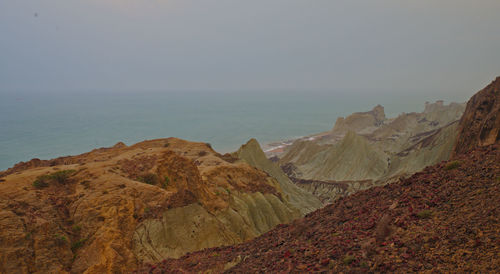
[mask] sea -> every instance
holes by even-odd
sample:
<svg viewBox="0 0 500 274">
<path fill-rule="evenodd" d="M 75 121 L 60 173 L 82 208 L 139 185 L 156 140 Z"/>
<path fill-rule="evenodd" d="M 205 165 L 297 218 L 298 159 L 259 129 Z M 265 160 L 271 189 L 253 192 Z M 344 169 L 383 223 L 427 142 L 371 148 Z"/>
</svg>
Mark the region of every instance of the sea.
<svg viewBox="0 0 500 274">
<path fill-rule="evenodd" d="M 255 138 L 262 144 L 291 139 L 330 130 L 339 116 L 345 116 L 355 112 L 371 110 L 377 104 L 384 105 L 387 116 L 395 116 L 402 112 L 423 111 L 425 102 L 440 99 L 437 93 L 405 93 L 378 91 L 268 91 L 236 91 L 182 91 L 72 92 L 0 92 L 0 170 L 4 170 L 21 161 L 27 161 L 33 158 L 49 159 L 61 156 L 82 154 L 95 148 L 112 146 L 121 141 L 128 145 L 149 139 L 176 137 L 189 140 L 210 143 L 214 149 L 222 153 L 234 151 L 251 138 Z M 457 101 L 466 101 L 466 97 Z"/>
</svg>

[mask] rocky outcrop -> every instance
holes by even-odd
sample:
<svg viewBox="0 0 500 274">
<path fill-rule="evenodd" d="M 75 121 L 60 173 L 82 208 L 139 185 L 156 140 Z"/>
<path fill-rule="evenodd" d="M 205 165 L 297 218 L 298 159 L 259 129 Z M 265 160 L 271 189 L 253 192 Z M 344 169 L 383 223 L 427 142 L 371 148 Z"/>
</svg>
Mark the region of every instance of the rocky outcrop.
<svg viewBox="0 0 500 274">
<path fill-rule="evenodd" d="M 378 105 L 371 110 L 372 111 L 354 113 L 346 118 L 340 117 L 337 120 L 332 130 L 331 135 L 344 135 L 349 131 L 353 131 L 357 133 L 367 133 L 379 126 L 386 120 L 384 109 L 381 105 Z"/>
<path fill-rule="evenodd" d="M 455 146 L 454 153 L 459 154 L 466 152 L 471 149 L 480 146 L 490 145 L 496 143 L 500 143 L 500 76 L 496 80 L 473 96 L 469 101 L 463 116 L 461 119 L 459 127 L 459 138 Z"/>
<path fill-rule="evenodd" d="M 116 273 L 127 272 L 144 262 L 160 260 L 170 257 L 178 257 L 188 252 L 210 247 L 240 243 L 251 239 L 271 229 L 278 224 L 287 223 L 301 216 L 301 211 L 288 201 L 288 194 L 283 191 L 279 182 L 266 173 L 232 157 L 221 155 L 214 151 L 206 143 L 195 143 L 173 138 L 142 142 L 128 147 L 122 144 L 109 148 L 98 149 L 81 155 L 65 157 L 47 161 L 35 160 L 20 164 L 0 174 L 0 273 Z"/>
<path fill-rule="evenodd" d="M 277 180 L 280 184 L 281 189 L 288 199 L 291 205 L 299 209 L 304 215 L 321 207 L 323 205 L 318 198 L 305 190 L 296 186 L 281 169 L 277 164 L 270 161 L 266 156 L 262 150 L 259 143 L 255 139 L 251 139 L 236 152 L 235 151 L 235 156 L 241 159 L 250 165 L 264 171 Z"/>
</svg>

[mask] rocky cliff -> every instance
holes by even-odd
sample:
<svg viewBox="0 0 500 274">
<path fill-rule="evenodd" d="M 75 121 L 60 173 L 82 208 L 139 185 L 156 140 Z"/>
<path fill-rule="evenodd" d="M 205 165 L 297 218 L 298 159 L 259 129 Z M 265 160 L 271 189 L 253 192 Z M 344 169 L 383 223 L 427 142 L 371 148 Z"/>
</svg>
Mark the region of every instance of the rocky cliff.
<svg viewBox="0 0 500 274">
<path fill-rule="evenodd" d="M 111 148 L 98 149 L 85 154 L 46 161 L 36 159 L 16 166 L 0 174 L 0 273 L 83 273 L 117 273 L 129 271 L 144 262 L 161 260 L 170 257 L 179 257 L 188 252 L 210 247 L 236 244 L 253 238 L 269 230 L 278 224 L 287 223 L 301 216 L 301 210 L 290 203 L 279 182 L 264 172 L 228 155 L 223 156 L 214 151 L 206 143 L 195 143 L 173 138 L 141 142 L 132 146 L 118 144 Z"/>
<path fill-rule="evenodd" d="M 344 135 L 349 131 L 353 131 L 357 133 L 365 132 L 369 132 L 375 129 L 383 123 L 386 119 L 384 108 L 379 104 L 370 111 L 366 112 L 358 112 L 348 116 L 346 118 L 342 117 L 338 118 L 331 132 L 332 135 Z"/>
<path fill-rule="evenodd" d="M 460 154 L 466 152 L 474 147 L 488 145 L 500 142 L 500 76 L 496 80 L 473 96 L 468 103 L 464 114 L 460 121 L 459 130 L 460 137 L 457 142 L 454 149 L 454 154 Z"/>
</svg>

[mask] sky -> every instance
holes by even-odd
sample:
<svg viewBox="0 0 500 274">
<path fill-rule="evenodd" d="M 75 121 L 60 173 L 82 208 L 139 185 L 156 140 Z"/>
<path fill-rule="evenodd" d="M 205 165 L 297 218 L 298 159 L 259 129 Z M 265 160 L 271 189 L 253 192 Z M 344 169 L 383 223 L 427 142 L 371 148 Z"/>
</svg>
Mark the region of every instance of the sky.
<svg viewBox="0 0 500 274">
<path fill-rule="evenodd" d="M 500 0 L 340 0 L 254 0 L 250 1 L 220 0 L 0 0 L 0 92 L 40 92 L 57 91 L 71 93 L 95 91 L 101 92 L 182 91 L 207 91 L 221 90 L 237 92 L 279 90 L 284 91 L 344 90 L 361 93 L 388 90 L 404 93 L 427 92 L 460 97 L 469 96 L 500 75 Z"/>
</svg>

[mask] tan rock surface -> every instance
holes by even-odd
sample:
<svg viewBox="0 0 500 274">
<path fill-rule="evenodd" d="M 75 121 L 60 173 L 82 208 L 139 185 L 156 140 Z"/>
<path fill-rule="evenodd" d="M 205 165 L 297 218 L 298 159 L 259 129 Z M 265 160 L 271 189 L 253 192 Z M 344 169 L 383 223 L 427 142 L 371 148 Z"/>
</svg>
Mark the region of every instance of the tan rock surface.
<svg viewBox="0 0 500 274">
<path fill-rule="evenodd" d="M 88 153 L 45 161 L 35 160 L 20 164 L 0 174 L 0 273 L 59 273 L 63 272 L 82 273 L 97 273 L 124 272 L 136 268 L 142 261 L 159 260 L 170 256 L 177 257 L 186 253 L 208 247 L 239 243 L 257 236 L 278 224 L 288 222 L 300 216 L 300 211 L 289 203 L 276 180 L 265 173 L 241 161 L 234 162 L 215 152 L 206 143 L 195 143 L 173 138 L 142 142 L 128 147 L 121 143 L 111 148 L 96 149 Z"/>
</svg>

